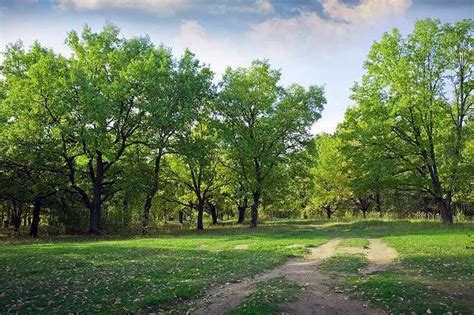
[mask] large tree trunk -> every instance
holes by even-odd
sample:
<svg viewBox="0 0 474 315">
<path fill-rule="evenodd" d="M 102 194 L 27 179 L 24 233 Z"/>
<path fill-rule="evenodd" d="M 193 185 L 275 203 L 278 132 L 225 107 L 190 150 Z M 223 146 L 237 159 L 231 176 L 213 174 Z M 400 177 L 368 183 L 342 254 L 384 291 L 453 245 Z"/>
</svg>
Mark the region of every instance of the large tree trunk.
<svg viewBox="0 0 474 315">
<path fill-rule="evenodd" d="M 97 235 L 101 234 L 101 209 L 102 203 L 103 185 L 104 173 L 105 175 L 104 164 L 102 158 L 102 153 L 99 151 L 97 151 L 97 157 L 96 172 L 93 184 L 93 195 L 92 202 L 90 210 L 90 218 L 89 233 Z"/>
<path fill-rule="evenodd" d="M 197 230 L 202 230 L 203 228 L 203 221 L 204 205 L 204 201 L 202 200 L 198 200 L 197 208 L 198 212 L 197 223 Z"/>
<path fill-rule="evenodd" d="M 432 183 L 436 206 L 440 214 L 441 220 L 443 224 L 449 224 L 453 223 L 453 219 L 450 207 L 449 201 L 443 197 L 443 190 L 441 182 L 439 178 L 437 169 L 435 165 L 429 168 L 431 180 Z M 434 153 L 431 154 L 434 156 Z"/>
<path fill-rule="evenodd" d="M 30 236 L 35 237 L 39 236 L 38 235 L 38 230 L 40 218 L 40 213 L 42 205 L 42 200 L 39 198 L 35 198 L 34 203 L 33 213 L 33 217 L 30 229 Z"/>
<path fill-rule="evenodd" d="M 163 154 L 163 150 L 159 149 L 158 155 L 156 156 L 154 169 L 152 183 L 148 192 L 146 196 L 142 216 L 142 234 L 147 234 L 149 227 L 149 222 L 150 210 L 152 206 L 152 202 L 154 197 L 158 191 L 159 187 L 159 178 L 161 166 L 161 161 Z"/>
<path fill-rule="evenodd" d="M 218 216 L 216 208 L 216 206 L 212 203 L 208 201 L 208 206 L 212 219 L 212 224 L 214 225 L 218 224 Z"/>
<path fill-rule="evenodd" d="M 260 202 L 260 191 L 255 191 L 253 194 L 253 203 L 251 207 L 251 218 L 250 227 L 253 228 L 257 227 L 258 215 L 258 209 Z"/>
<path fill-rule="evenodd" d="M 453 223 L 453 218 L 451 210 L 446 201 L 442 198 L 436 198 L 435 200 L 437 208 L 440 214 L 441 218 L 443 224 L 449 224 Z"/>
</svg>

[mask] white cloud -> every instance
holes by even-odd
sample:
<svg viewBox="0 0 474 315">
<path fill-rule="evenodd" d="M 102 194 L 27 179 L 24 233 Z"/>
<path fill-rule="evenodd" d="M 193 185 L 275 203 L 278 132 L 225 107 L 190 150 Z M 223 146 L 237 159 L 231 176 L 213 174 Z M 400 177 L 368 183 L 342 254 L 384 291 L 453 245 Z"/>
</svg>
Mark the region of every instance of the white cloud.
<svg viewBox="0 0 474 315">
<path fill-rule="evenodd" d="M 170 14 L 188 9 L 200 9 L 212 14 L 241 13 L 269 14 L 274 13 L 274 8 L 270 0 L 254 0 L 239 2 L 219 3 L 219 1 L 204 1 L 202 4 L 197 1 L 187 0 L 53 0 L 58 8 L 64 10 L 88 11 L 106 9 L 132 9 L 164 14 Z M 33 1 L 31 0 L 21 0 L 24 1 Z"/>
<path fill-rule="evenodd" d="M 186 20 L 181 23 L 179 33 L 180 38 L 183 42 L 193 46 L 200 46 L 204 44 L 208 41 L 205 37 L 205 32 L 203 27 L 198 21 L 194 20 Z"/>
<path fill-rule="evenodd" d="M 335 37 L 333 35 L 342 34 L 350 29 L 344 24 L 332 21 L 324 20 L 318 13 L 311 11 L 300 11 L 296 16 L 289 18 L 282 18 L 278 17 L 268 19 L 263 22 L 251 25 L 249 35 L 255 42 L 266 42 L 270 44 L 280 44 L 285 47 L 290 48 L 292 44 L 299 43 L 304 43 L 316 39 L 323 41 L 328 41 Z M 301 48 L 300 45 L 296 48 Z"/>
<path fill-rule="evenodd" d="M 347 41 L 353 41 L 368 33 L 367 28 L 374 28 L 376 24 L 387 22 L 392 17 L 397 17 L 403 14 L 411 5 L 411 0 L 363 0 L 355 6 L 349 6 L 337 0 L 319 0 L 327 16 L 323 16 L 315 11 L 300 10 L 296 15 L 288 18 L 276 17 L 269 18 L 262 22 L 251 25 L 248 35 L 254 42 L 265 46 L 268 52 L 277 50 L 282 54 L 291 54 L 293 50 L 305 54 L 315 50 L 324 48 L 328 51 L 347 45 Z"/>
<path fill-rule="evenodd" d="M 238 40 L 234 37 L 218 36 L 208 33 L 204 27 L 196 20 L 186 20 L 181 23 L 177 36 L 173 38 L 172 46 L 180 50 L 188 47 L 202 61 L 212 65 L 212 69 L 216 72 L 218 76 L 222 74 L 227 66 L 244 65 L 248 65 L 252 59 L 258 57 L 255 52 L 248 44 Z"/>
<path fill-rule="evenodd" d="M 56 6 L 63 10 L 72 10 L 85 11 L 105 9 L 133 9 L 146 11 L 150 11 L 163 14 L 170 14 L 186 8 L 190 5 L 189 0 L 55 0 Z"/>
<path fill-rule="evenodd" d="M 238 2 L 238 1 L 226 3 L 219 3 L 219 1 L 212 2 L 208 1 L 206 5 L 201 6 L 201 8 L 204 8 L 207 13 L 219 15 L 223 14 L 236 13 L 244 13 L 259 14 L 266 15 L 274 13 L 274 8 L 270 0 L 252 0 L 248 1 Z"/>
<path fill-rule="evenodd" d="M 274 13 L 274 8 L 270 1 L 268 0 L 257 0 L 256 3 L 257 7 L 259 12 L 266 14 L 269 14 Z"/>
<path fill-rule="evenodd" d="M 350 6 L 340 2 L 340 0 L 320 0 L 325 11 L 332 19 L 344 21 L 350 23 L 368 23 L 375 20 L 378 20 L 387 16 L 402 14 L 411 6 L 411 0 L 362 0 L 357 6 Z"/>
</svg>

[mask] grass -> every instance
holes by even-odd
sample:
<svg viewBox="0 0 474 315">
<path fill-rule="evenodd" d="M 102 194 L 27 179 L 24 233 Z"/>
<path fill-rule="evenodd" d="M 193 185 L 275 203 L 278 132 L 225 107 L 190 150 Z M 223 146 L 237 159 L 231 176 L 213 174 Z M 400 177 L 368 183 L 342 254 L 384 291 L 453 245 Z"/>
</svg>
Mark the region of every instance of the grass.
<svg viewBox="0 0 474 315">
<path fill-rule="evenodd" d="M 425 234 L 417 233 L 417 231 L 403 235 L 386 235 L 382 239 L 399 252 L 398 264 L 385 272 L 367 277 L 351 277 L 346 280 L 346 285 L 353 296 L 365 300 L 382 307 L 393 313 L 424 313 L 428 310 L 435 314 L 458 313 L 472 313 L 474 309 L 474 257 L 472 227 L 464 231 L 457 230 L 453 228 L 441 232 L 437 230 Z"/>
<path fill-rule="evenodd" d="M 357 273 L 361 269 L 368 265 L 368 261 L 365 255 L 359 254 L 337 254 L 325 260 L 321 267 L 322 270 L 331 273 Z"/>
<path fill-rule="evenodd" d="M 474 253 L 471 235 L 474 231 L 474 225 L 467 223 L 447 227 L 435 222 L 370 220 L 338 223 L 302 220 L 269 222 L 256 229 L 231 226 L 197 232 L 188 230 L 172 231 L 144 238 L 122 237 L 96 239 L 84 237 L 68 237 L 44 239 L 38 241 L 3 239 L 0 249 L 0 313 L 14 312 L 25 313 L 67 313 L 71 312 L 92 313 L 120 313 L 129 312 L 142 313 L 163 310 L 171 310 L 181 303 L 199 297 L 207 287 L 220 283 L 231 282 L 260 273 L 281 263 L 290 256 L 301 256 L 307 251 L 304 247 L 317 246 L 334 237 L 349 239 L 382 238 L 400 253 L 398 264 L 390 271 L 365 278 L 359 276 L 349 277 L 346 284 L 351 294 L 397 313 L 407 310 L 437 310 L 465 311 L 467 307 L 473 307 L 470 292 L 474 292 Z M 354 263 L 347 263 L 347 258 L 341 268 L 347 271 Z M 426 302 L 420 292 L 428 292 Z"/>
<path fill-rule="evenodd" d="M 180 236 L 166 235 L 161 237 L 101 241 L 95 240 L 89 241 L 81 239 L 76 242 L 69 242 L 5 245 L 0 247 L 0 270 L 2 277 L 0 284 L 0 310 L 27 313 L 49 310 L 62 313 L 75 312 L 135 312 L 159 309 L 172 309 L 175 304 L 201 294 L 204 288 L 219 283 L 236 281 L 241 278 L 256 274 L 281 263 L 289 256 L 303 255 L 306 249 L 287 247 L 295 242 L 315 246 L 325 242 L 325 238 L 310 231 L 297 233 L 283 229 L 274 229 L 252 231 L 240 229 L 222 229 L 203 233 L 184 233 Z M 240 245 L 247 245 L 248 249 L 237 249 Z"/>
<path fill-rule="evenodd" d="M 471 314 L 473 309 L 463 301 L 437 288 L 424 285 L 405 276 L 391 272 L 383 272 L 366 278 L 358 277 L 352 277 L 347 279 L 345 284 L 348 288 L 347 292 L 353 296 L 363 300 L 368 300 L 373 304 L 384 308 L 391 313 L 398 314 L 408 314 L 412 313 L 421 314 L 432 313 L 436 314 L 459 313 Z"/>
<path fill-rule="evenodd" d="M 229 315 L 242 315 L 265 314 L 271 315 L 272 314 L 280 314 L 279 305 L 295 296 L 300 291 L 301 287 L 294 283 L 288 281 L 281 277 L 277 277 L 257 284 L 255 290 L 245 300 L 239 307 L 227 313 Z"/>
<path fill-rule="evenodd" d="M 360 247 L 365 248 L 369 246 L 369 242 L 367 239 L 363 238 L 347 238 L 347 239 L 340 240 L 342 241 L 337 245 L 340 247 Z"/>
</svg>

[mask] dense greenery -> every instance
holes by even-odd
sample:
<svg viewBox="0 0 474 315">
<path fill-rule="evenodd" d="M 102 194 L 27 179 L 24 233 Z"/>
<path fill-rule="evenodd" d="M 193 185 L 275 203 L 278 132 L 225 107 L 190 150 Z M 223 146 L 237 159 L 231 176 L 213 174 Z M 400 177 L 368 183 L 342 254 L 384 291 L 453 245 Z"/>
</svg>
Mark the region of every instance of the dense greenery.
<svg viewBox="0 0 474 315">
<path fill-rule="evenodd" d="M 1 70 L 0 95 L 0 211 L 3 225 L 19 230 L 22 222 L 30 227 L 30 235 L 37 236 L 40 225 L 52 233 L 78 234 L 88 231 L 94 234 L 123 232 L 146 233 L 169 221 L 178 221 L 180 225 L 192 224 L 203 230 L 207 213 L 214 224 L 229 218 L 241 223 L 250 209 L 250 227 L 256 227 L 259 217 L 327 217 L 377 213 L 408 217 L 424 210 L 425 216 L 439 214 L 443 223 L 452 223 L 455 215 L 472 215 L 474 174 L 473 99 L 473 20 L 466 20 L 444 25 L 434 20 L 420 20 L 405 39 L 397 29 L 385 34 L 372 47 L 365 63 L 366 75 L 354 85 L 352 97 L 355 102 L 334 134 L 311 137 L 309 130 L 319 118 L 326 102 L 321 86 L 280 85 L 281 71 L 272 68 L 268 61 L 256 60 L 247 68 L 228 68 L 220 80 L 189 51 L 176 58 L 168 47 L 154 45 L 147 37 L 123 38 L 115 26 L 107 25 L 97 34 L 86 26 L 81 34 L 70 32 L 66 40 L 72 54 L 63 56 L 37 43 L 25 49 L 20 42 L 7 46 Z"/>
<path fill-rule="evenodd" d="M 474 25 L 472 20 L 465 20 L 452 24 L 443 25 L 434 20 L 420 20 L 415 25 L 413 33 L 404 38 L 397 29 L 383 35 L 380 41 L 373 44 L 365 64 L 366 73 L 360 82 L 354 85 L 352 97 L 356 104 L 347 110 L 345 118 L 334 135 L 322 135 L 316 139 L 318 150 L 314 174 L 316 187 L 323 194 L 315 194 L 314 201 L 329 218 L 338 209 L 347 207 L 346 202 L 351 201 L 364 215 L 373 208 L 381 214 L 385 211 L 393 211 L 406 214 L 416 210 L 423 210 L 426 216 L 438 212 L 443 223 L 452 223 L 454 212 L 472 215 L 474 167 L 473 100 L 473 81 L 474 43 L 472 35 Z"/>
</svg>

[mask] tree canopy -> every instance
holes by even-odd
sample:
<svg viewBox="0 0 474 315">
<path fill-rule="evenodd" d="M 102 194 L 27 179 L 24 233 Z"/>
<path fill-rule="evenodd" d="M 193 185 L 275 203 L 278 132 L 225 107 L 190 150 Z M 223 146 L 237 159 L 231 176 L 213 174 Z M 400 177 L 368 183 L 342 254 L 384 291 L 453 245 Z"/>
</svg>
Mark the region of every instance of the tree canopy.
<svg viewBox="0 0 474 315">
<path fill-rule="evenodd" d="M 247 67 L 228 67 L 220 79 L 188 49 L 178 58 L 164 45 L 156 45 L 147 37 L 123 38 L 116 26 L 109 24 L 97 33 L 86 25 L 81 33 L 71 31 L 65 40 L 72 54 L 63 56 L 37 42 L 27 49 L 19 42 L 7 45 L 1 67 L 0 92 L 0 208 L 3 224 L 19 229 L 22 221 L 29 226 L 31 235 L 37 236 L 40 222 L 66 233 L 128 231 L 146 233 L 167 221 L 177 221 L 204 229 L 207 214 L 215 225 L 225 217 L 244 223 L 246 211 L 250 210 L 250 227 L 256 227 L 260 218 L 279 217 L 340 216 L 374 212 L 380 215 L 439 215 L 442 223 L 453 223 L 455 215 L 471 215 L 473 207 L 474 160 L 473 97 L 473 21 L 469 19 L 447 24 L 428 19 L 416 21 L 413 32 L 404 37 L 397 29 L 386 33 L 372 46 L 364 64 L 365 74 L 352 88 L 352 104 L 334 134 L 312 135 L 311 129 L 321 116 L 326 102 L 323 86 L 282 85 L 282 70 L 273 68 L 267 60 L 255 60 Z"/>
</svg>

